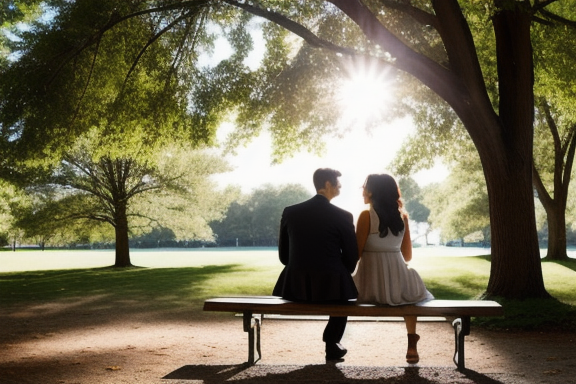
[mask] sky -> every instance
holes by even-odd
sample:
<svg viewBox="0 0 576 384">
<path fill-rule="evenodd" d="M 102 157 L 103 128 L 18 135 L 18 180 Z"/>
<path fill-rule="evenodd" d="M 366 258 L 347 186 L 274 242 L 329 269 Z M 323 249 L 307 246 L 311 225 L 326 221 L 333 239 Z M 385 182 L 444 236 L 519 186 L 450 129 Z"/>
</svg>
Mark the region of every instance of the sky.
<svg viewBox="0 0 576 384">
<path fill-rule="evenodd" d="M 293 157 L 277 165 L 271 165 L 271 142 L 268 133 L 256 138 L 246 147 L 239 148 L 237 155 L 227 157 L 235 170 L 214 177 L 222 189 L 229 184 L 239 185 L 245 194 L 268 183 L 278 185 L 293 183 L 300 184 L 309 190 L 311 194 L 315 193 L 312 181 L 312 174 L 318 168 L 325 167 L 339 170 L 342 174 L 340 181 L 342 185 L 340 196 L 333 199 L 332 203 L 351 212 L 355 216 L 368 207 L 363 203 L 362 187 L 367 175 L 371 173 L 390 173 L 389 165 L 406 138 L 414 129 L 410 119 L 403 119 L 380 127 L 369 132 L 361 129 L 351 132 L 342 139 L 327 139 L 326 150 L 322 157 L 305 152 L 296 153 Z M 420 172 L 413 177 L 422 186 L 446 177 L 447 171 L 440 166 L 434 169 Z"/>
</svg>

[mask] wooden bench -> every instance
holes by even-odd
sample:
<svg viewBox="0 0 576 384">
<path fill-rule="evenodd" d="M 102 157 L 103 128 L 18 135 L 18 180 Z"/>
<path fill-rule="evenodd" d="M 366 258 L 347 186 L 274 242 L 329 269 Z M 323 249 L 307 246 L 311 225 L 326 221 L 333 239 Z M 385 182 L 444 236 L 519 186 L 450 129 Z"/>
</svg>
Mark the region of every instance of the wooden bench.
<svg viewBox="0 0 576 384">
<path fill-rule="evenodd" d="M 261 359 L 260 336 L 260 328 L 264 315 L 304 315 L 308 316 L 317 315 L 383 317 L 402 317 L 408 315 L 423 317 L 439 317 L 456 318 L 452 323 L 455 333 L 455 353 L 453 359 L 459 370 L 465 370 L 464 353 L 465 336 L 470 334 L 470 317 L 503 316 L 503 308 L 497 303 L 493 301 L 469 300 L 434 300 L 413 305 L 393 306 L 362 304 L 355 303 L 335 305 L 331 304 L 319 304 L 288 301 L 278 297 L 270 296 L 244 297 L 225 297 L 209 299 L 204 302 L 204 311 L 212 311 L 242 313 L 244 331 L 248 333 L 248 364 L 252 365 Z"/>
</svg>

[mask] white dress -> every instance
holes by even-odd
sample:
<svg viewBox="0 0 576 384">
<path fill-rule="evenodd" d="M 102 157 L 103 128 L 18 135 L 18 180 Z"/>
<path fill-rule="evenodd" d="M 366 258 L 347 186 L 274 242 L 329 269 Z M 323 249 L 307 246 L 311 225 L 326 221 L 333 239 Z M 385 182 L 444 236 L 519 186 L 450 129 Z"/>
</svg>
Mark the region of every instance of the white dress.
<svg viewBox="0 0 576 384">
<path fill-rule="evenodd" d="M 398 236 L 394 236 L 390 230 L 384 238 L 379 237 L 378 228 L 379 220 L 374 210 L 370 208 L 370 231 L 362 254 L 353 278 L 359 293 L 358 302 L 387 304 L 393 306 L 414 303 L 434 299 L 433 295 L 427 290 L 424 283 L 416 270 L 410 268 L 404 260 L 401 251 L 401 247 L 404 231 L 399 232 Z"/>
</svg>

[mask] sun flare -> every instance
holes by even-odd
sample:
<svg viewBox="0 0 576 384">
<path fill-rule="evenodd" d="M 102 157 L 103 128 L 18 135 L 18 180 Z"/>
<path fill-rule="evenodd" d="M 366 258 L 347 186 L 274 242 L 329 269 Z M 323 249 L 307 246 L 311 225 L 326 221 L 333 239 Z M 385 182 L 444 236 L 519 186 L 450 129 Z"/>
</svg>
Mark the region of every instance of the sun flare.
<svg viewBox="0 0 576 384">
<path fill-rule="evenodd" d="M 392 99 L 393 91 L 393 79 L 389 71 L 378 66 L 370 65 L 357 66 L 357 65 L 346 68 L 347 75 L 340 85 L 338 92 L 338 99 L 342 112 L 341 121 L 346 126 L 360 126 L 365 127 L 371 123 L 377 122 L 387 110 L 388 106 Z"/>
</svg>

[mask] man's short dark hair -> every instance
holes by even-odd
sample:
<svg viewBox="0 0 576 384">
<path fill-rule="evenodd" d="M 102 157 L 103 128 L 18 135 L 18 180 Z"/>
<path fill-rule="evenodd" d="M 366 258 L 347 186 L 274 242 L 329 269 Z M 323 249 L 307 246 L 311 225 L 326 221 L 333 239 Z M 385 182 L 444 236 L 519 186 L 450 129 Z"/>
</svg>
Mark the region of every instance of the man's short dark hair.
<svg viewBox="0 0 576 384">
<path fill-rule="evenodd" d="M 316 191 L 325 188 L 326 181 L 330 182 L 331 186 L 336 186 L 338 182 L 337 178 L 341 176 L 340 172 L 336 170 L 328 168 L 320 168 L 315 171 L 313 175 L 313 181 Z"/>
</svg>

